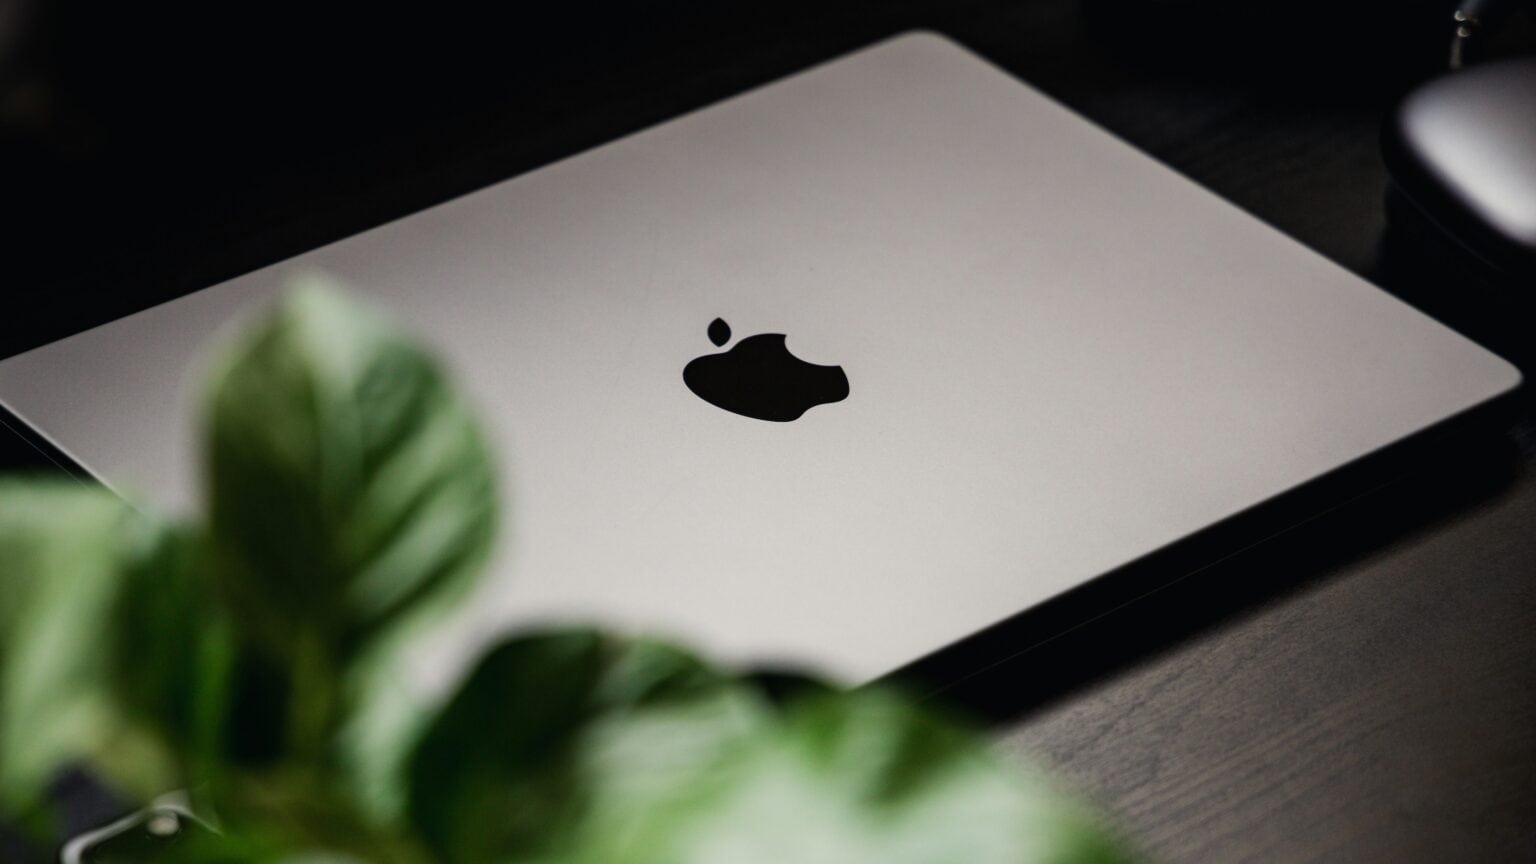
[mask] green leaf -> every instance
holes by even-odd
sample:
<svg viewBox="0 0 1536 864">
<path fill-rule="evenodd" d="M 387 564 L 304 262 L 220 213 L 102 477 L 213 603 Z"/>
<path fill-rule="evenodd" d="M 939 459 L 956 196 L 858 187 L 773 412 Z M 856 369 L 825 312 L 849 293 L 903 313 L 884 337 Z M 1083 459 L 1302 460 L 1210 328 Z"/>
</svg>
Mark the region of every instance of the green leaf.
<svg viewBox="0 0 1536 864">
<path fill-rule="evenodd" d="M 123 585 L 115 605 L 110 636 L 111 677 L 120 705 L 136 720 L 155 730 L 176 758 L 182 783 L 188 786 L 218 785 L 226 774 L 248 765 L 268 765 L 287 754 L 288 713 L 292 683 L 287 666 L 266 646 L 244 637 L 234 622 L 237 614 L 219 602 L 212 576 L 213 561 L 201 532 L 180 527 L 161 530 L 123 571 Z"/>
<path fill-rule="evenodd" d="M 123 586 L 112 614 L 109 653 L 112 680 L 123 708 L 157 730 L 181 757 L 195 762 L 208 759 L 216 748 L 225 705 L 233 648 L 226 615 L 212 600 L 200 534 L 180 527 L 163 530 L 143 545 L 142 553 L 123 570 Z"/>
<path fill-rule="evenodd" d="M 124 574 L 162 529 L 103 488 L 65 479 L 0 481 L 0 659 L 0 811 L 21 815 L 39 807 L 48 784 L 62 767 L 77 765 L 95 770 L 119 792 L 142 799 L 165 790 L 175 776 L 156 740 L 126 720 L 113 697 L 110 633 Z"/>
<path fill-rule="evenodd" d="M 381 316 L 313 277 L 295 286 L 275 311 L 242 333 L 212 377 L 205 418 L 211 568 L 238 644 L 231 698 L 240 727 L 228 741 L 257 743 L 238 760 L 249 767 L 303 769 L 311 784 L 363 805 L 371 817 L 388 816 L 387 795 L 379 789 L 400 762 L 401 737 L 411 732 L 409 713 L 372 710 L 394 704 L 365 691 L 379 676 L 365 671 L 383 651 L 467 592 L 489 552 L 496 523 L 494 468 L 471 414 L 431 358 Z"/>
<path fill-rule="evenodd" d="M 385 645 L 356 658 L 349 664 L 344 685 L 348 714 L 336 733 L 336 766 L 340 776 L 338 782 L 365 820 L 376 825 L 398 824 L 405 811 L 407 764 L 413 747 L 421 737 L 440 701 L 414 689 L 402 673 L 401 651 L 394 645 Z"/>
<path fill-rule="evenodd" d="M 517 860 L 546 852 L 575 821 L 593 791 L 582 771 L 582 731 L 613 716 L 627 716 L 645 706 L 684 705 L 709 717 L 699 724 L 703 734 L 686 745 L 707 749 L 709 740 L 755 721 L 755 708 L 714 671 L 678 649 L 658 642 L 618 640 L 582 630 L 511 638 L 485 656 L 434 721 L 413 756 L 410 767 L 410 815 L 428 845 L 445 863 Z"/>
<path fill-rule="evenodd" d="M 78 864 L 366 864 L 382 863 L 325 848 L 319 844 L 282 838 L 270 832 L 240 832 L 214 831 L 191 819 L 183 820 L 175 834 L 161 836 L 145 829 L 145 825 L 165 813 L 161 811 L 140 814 L 116 835 L 99 839 L 79 852 Z M 63 864 L 75 864 L 67 857 Z"/>
<path fill-rule="evenodd" d="M 967 732 L 882 691 L 842 692 L 798 681 L 782 708 L 747 683 L 727 680 L 676 649 L 573 632 L 510 641 L 495 651 L 474 671 L 431 729 L 412 761 L 410 813 L 428 844 L 444 862 L 563 862 L 567 864 L 681 864 L 823 862 L 842 864 L 1084 864 L 1128 860 L 1078 807 L 1004 764 Z"/>
<path fill-rule="evenodd" d="M 833 862 L 840 864 L 1045 864 L 1083 864 L 1129 860 L 1083 811 L 1037 782 L 1029 782 L 986 750 L 970 735 L 884 692 L 818 694 L 791 705 L 776 721 L 741 739 L 707 766 L 694 766 L 669 784 L 635 783 L 636 771 L 658 772 L 653 753 L 673 735 L 685 731 L 653 718 L 610 723 L 595 730 L 584 748 L 594 797 L 563 861 L 662 864 Z"/>
<path fill-rule="evenodd" d="M 302 765 L 293 770 L 237 771 L 219 777 L 217 794 L 205 795 L 195 809 L 212 817 L 222 840 L 206 842 L 228 850 L 242 848 L 256 860 L 291 860 L 302 850 L 372 864 L 428 864 L 429 859 L 403 825 L 385 826 L 367 824 L 344 797 L 335 796 L 330 788 L 316 787 Z"/>
<path fill-rule="evenodd" d="M 214 376 L 206 413 L 206 460 L 210 530 L 221 556 L 220 576 L 243 626 L 283 653 L 319 639 L 324 650 L 344 658 L 405 612 L 461 594 L 477 573 L 491 543 L 495 522 L 494 472 L 483 441 L 467 409 L 430 358 L 383 317 L 312 278 L 297 286 L 273 314 L 240 338 Z"/>
</svg>

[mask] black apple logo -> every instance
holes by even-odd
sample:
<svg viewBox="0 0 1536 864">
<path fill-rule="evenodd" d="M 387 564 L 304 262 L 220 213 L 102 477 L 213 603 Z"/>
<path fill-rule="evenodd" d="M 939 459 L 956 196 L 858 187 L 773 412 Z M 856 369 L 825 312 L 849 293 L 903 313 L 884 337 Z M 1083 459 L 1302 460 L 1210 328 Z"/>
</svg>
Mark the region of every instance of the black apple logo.
<svg viewBox="0 0 1536 864">
<path fill-rule="evenodd" d="M 784 334 L 765 333 L 744 338 L 728 351 L 698 357 L 687 364 L 683 371 L 684 382 L 698 396 L 713 405 L 734 413 L 758 419 L 779 422 L 794 421 L 814 406 L 841 401 L 849 395 L 849 382 L 841 367 L 811 364 L 796 357 L 787 349 Z M 717 346 L 725 346 L 732 333 L 726 322 L 718 318 L 709 324 L 708 337 Z"/>
</svg>

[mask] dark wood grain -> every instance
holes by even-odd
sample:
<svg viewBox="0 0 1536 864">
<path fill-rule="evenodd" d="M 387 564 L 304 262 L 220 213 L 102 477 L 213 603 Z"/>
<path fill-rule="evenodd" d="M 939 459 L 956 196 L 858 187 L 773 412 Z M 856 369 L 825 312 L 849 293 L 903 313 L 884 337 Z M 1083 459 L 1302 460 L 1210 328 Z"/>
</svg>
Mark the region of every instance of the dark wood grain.
<svg viewBox="0 0 1536 864">
<path fill-rule="evenodd" d="M 1039 760 L 1107 808 L 1134 841 L 1162 861 L 1536 861 L 1536 638 L 1536 484 L 1526 477 L 1493 499 L 1316 579 L 1303 590 L 1229 619 L 1199 636 L 999 729 L 999 740 L 1012 752 Z"/>
</svg>

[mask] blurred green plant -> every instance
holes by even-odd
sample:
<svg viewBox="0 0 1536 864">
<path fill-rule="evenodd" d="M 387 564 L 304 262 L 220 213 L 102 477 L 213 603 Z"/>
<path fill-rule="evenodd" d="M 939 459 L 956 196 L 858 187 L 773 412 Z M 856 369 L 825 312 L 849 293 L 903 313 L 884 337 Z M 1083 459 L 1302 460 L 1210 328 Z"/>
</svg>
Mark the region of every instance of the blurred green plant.
<svg viewBox="0 0 1536 864">
<path fill-rule="evenodd" d="M 65 479 L 13 479 L 0 483 L 0 818 L 31 845 L 36 860 L 53 860 L 63 822 L 49 791 L 63 769 L 82 770 L 135 807 L 169 790 L 186 789 L 197 815 L 156 834 L 160 820 L 141 816 L 131 837 L 86 848 L 82 861 L 278 862 L 669 864 L 1115 862 L 1126 857 L 1082 809 L 1000 762 L 973 734 L 880 688 L 848 691 L 805 679 L 767 689 L 754 678 L 733 676 L 672 645 L 578 630 L 511 635 L 483 657 L 453 692 L 435 701 L 406 692 L 391 671 L 395 649 L 463 595 L 480 571 L 498 522 L 493 465 L 470 411 L 429 356 L 380 315 L 312 279 L 228 347 L 210 380 L 203 420 L 207 512 L 200 521 L 173 522 L 136 509 L 101 487 Z"/>
</svg>

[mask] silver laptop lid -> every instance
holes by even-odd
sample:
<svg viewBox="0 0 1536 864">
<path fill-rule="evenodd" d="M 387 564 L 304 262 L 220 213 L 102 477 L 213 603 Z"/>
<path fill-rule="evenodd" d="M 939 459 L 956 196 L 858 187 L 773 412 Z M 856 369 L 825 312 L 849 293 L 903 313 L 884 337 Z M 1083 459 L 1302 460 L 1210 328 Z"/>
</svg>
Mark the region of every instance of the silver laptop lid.
<svg viewBox="0 0 1536 864">
<path fill-rule="evenodd" d="M 290 274 L 319 269 L 371 295 L 441 352 L 472 396 L 498 443 L 511 508 L 495 575 L 455 627 L 422 653 L 420 675 L 444 677 L 484 639 L 511 623 L 587 618 L 686 638 L 729 660 L 797 661 L 859 681 L 877 676 L 1514 387 L 1515 368 L 1182 178 L 953 44 L 921 33 L 896 39 L 743 96 L 276 265 L 0 363 L 0 400 L 113 487 L 175 509 L 197 499 L 187 375 L 212 334 L 237 311 L 266 302 Z M 784 334 L 794 356 L 843 369 L 849 393 L 788 423 L 752 419 L 709 404 L 682 378 L 694 358 L 732 349 L 758 334 Z"/>
</svg>

